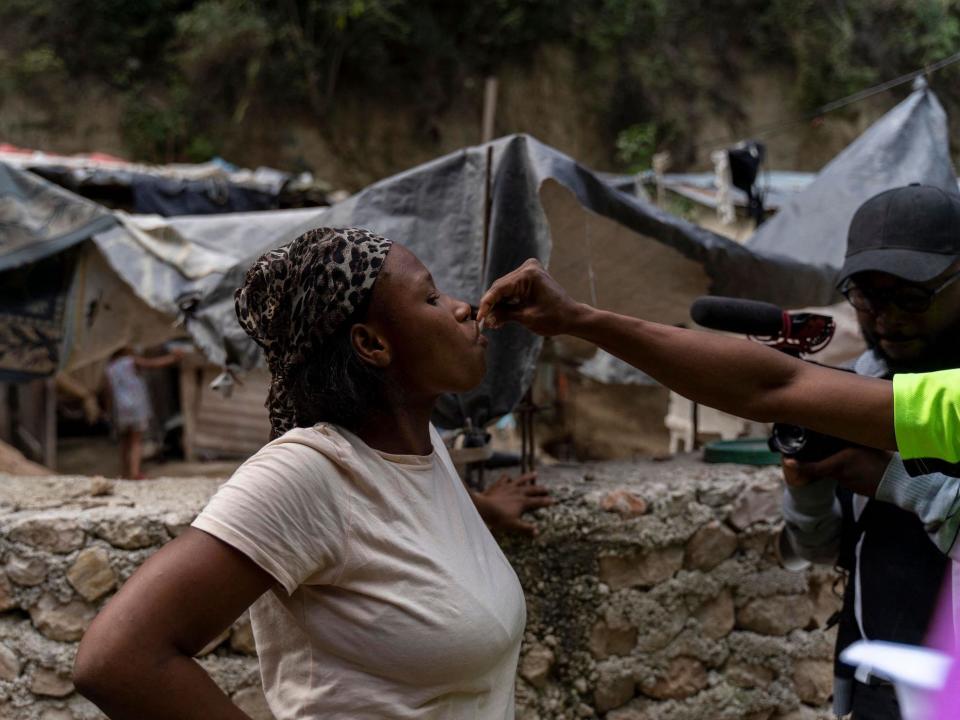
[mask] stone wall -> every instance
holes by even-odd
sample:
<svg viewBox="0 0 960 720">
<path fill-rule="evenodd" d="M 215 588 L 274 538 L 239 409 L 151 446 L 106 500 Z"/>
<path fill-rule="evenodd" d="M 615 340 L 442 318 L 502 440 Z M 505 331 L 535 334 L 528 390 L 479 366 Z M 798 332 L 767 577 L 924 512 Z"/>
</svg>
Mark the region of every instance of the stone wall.
<svg viewBox="0 0 960 720">
<path fill-rule="evenodd" d="M 824 629 L 825 620 L 836 608 L 833 572 L 819 567 L 796 573 L 778 567 L 776 547 L 779 509 L 779 480 L 776 470 L 705 465 L 687 458 L 668 462 L 616 463 L 542 468 L 541 480 L 553 489 L 558 504 L 539 513 L 537 540 L 506 539 L 505 546 L 526 590 L 529 619 L 516 685 L 519 720 L 605 717 L 611 720 L 809 719 L 822 716 L 830 690 L 832 634 Z M 79 639 L 98 609 L 150 553 L 183 530 L 217 485 L 209 479 L 169 479 L 137 483 L 85 478 L 0 478 L 0 718 L 59 720 L 100 718 L 98 710 L 73 691 L 69 673 Z M 200 661 L 223 689 L 256 720 L 270 718 L 261 693 L 249 622 L 244 618 L 203 652 Z"/>
</svg>

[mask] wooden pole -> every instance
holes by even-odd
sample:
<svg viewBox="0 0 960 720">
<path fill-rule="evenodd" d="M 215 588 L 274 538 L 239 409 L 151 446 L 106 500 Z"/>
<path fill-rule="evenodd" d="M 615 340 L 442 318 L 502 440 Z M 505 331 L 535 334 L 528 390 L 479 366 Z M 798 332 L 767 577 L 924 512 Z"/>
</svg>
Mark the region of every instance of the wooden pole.
<svg viewBox="0 0 960 720">
<path fill-rule="evenodd" d="M 498 90 L 498 79 L 494 76 L 486 77 L 484 88 L 483 110 L 482 123 L 481 142 L 484 143 L 490 142 L 495 137 L 495 121 Z"/>
<path fill-rule="evenodd" d="M 54 377 L 50 377 L 43 382 L 43 399 L 44 405 L 42 439 L 42 463 L 51 470 L 56 470 L 57 458 L 57 423 L 56 386 Z"/>
<path fill-rule="evenodd" d="M 480 285 L 483 289 L 486 278 L 488 261 L 489 240 L 491 228 L 492 198 L 493 146 L 487 146 L 486 161 L 484 195 L 483 236 L 482 260 L 480 281 Z"/>
</svg>

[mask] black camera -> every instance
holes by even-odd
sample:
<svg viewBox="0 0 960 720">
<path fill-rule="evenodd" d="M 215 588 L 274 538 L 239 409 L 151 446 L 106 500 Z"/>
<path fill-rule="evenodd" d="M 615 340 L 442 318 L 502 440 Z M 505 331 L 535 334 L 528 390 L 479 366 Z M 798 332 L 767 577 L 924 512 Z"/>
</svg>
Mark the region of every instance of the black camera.
<svg viewBox="0 0 960 720">
<path fill-rule="evenodd" d="M 817 462 L 831 456 L 853 444 L 842 439 L 821 433 L 796 425 L 781 423 L 774 423 L 768 442 L 769 449 L 799 462 Z"/>
</svg>

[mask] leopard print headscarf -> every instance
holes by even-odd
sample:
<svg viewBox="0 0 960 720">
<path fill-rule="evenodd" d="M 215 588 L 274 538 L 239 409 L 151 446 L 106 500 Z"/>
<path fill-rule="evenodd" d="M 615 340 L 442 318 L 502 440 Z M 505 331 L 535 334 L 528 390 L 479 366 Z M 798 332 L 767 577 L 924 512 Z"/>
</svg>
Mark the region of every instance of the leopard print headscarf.
<svg viewBox="0 0 960 720">
<path fill-rule="evenodd" d="M 290 243 L 262 255 L 248 271 L 243 284 L 235 293 L 235 308 L 241 327 L 263 349 L 272 378 L 267 402 L 274 438 L 296 426 L 294 405 L 290 392 L 290 373 L 305 361 L 315 349 L 313 345 L 332 333 L 361 306 L 373 287 L 391 245 L 389 240 L 360 228 L 320 228 L 308 231 Z"/>
</svg>

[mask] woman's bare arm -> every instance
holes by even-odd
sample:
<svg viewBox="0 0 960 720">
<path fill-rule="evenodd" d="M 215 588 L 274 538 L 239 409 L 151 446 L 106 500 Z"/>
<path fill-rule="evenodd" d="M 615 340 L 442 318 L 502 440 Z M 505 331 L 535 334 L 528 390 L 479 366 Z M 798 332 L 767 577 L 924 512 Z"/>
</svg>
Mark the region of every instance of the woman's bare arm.
<svg viewBox="0 0 960 720">
<path fill-rule="evenodd" d="M 498 327 L 507 321 L 517 321 L 540 335 L 570 334 L 587 340 L 652 376 L 667 387 L 694 401 L 752 420 L 790 422 L 876 448 L 895 449 L 892 384 L 888 381 L 859 376 L 806 363 L 758 344 L 717 334 L 666 326 L 596 309 L 572 300 L 536 261 L 531 260 L 494 283 L 481 301 L 477 317 L 490 327 Z"/>
<path fill-rule="evenodd" d="M 99 706 L 113 720 L 189 719 L 222 720 L 249 720 L 214 683 L 193 656 L 228 627 L 273 583 L 273 578 L 243 554 L 205 532 L 190 528 L 143 564 L 99 614 L 81 642 L 74 667 L 74 680 L 80 692 Z"/>
<path fill-rule="evenodd" d="M 758 344 L 717 334 L 662 325 L 589 308 L 580 317 L 570 333 L 596 344 L 608 352 L 637 367 L 685 397 L 735 415 L 762 422 L 789 422 L 865 445 L 886 449 L 896 449 L 893 415 L 892 385 L 889 381 L 864 377 L 804 362 Z"/>
</svg>

